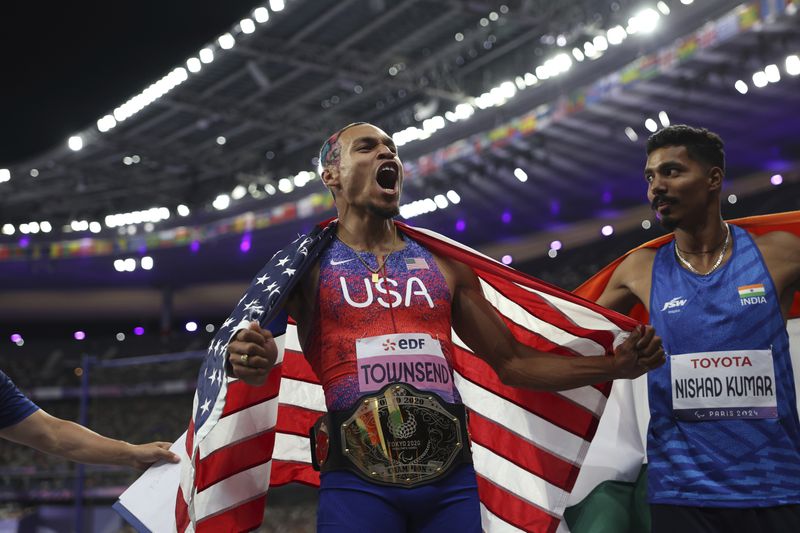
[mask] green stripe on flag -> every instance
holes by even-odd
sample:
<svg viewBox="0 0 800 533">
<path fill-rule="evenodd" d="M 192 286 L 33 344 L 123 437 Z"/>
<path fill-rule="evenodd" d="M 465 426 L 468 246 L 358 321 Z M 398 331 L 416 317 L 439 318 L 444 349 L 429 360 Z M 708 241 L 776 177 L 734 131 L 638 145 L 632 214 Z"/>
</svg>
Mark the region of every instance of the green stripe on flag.
<svg viewBox="0 0 800 533">
<path fill-rule="evenodd" d="M 647 465 L 643 465 L 635 482 L 609 481 L 602 482 L 579 503 L 566 509 L 563 514 L 571 533 L 650 533 L 650 514 L 646 491 Z"/>
</svg>

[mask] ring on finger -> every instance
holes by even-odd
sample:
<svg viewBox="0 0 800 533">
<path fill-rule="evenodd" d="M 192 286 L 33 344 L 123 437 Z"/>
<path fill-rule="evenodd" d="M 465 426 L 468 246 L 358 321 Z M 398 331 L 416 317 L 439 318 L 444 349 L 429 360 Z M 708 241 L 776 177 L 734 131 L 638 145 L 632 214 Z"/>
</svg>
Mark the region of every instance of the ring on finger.
<svg viewBox="0 0 800 533">
<path fill-rule="evenodd" d="M 241 363 L 245 366 L 248 366 L 248 361 L 249 355 L 247 354 L 241 354 L 240 359 Z"/>
</svg>

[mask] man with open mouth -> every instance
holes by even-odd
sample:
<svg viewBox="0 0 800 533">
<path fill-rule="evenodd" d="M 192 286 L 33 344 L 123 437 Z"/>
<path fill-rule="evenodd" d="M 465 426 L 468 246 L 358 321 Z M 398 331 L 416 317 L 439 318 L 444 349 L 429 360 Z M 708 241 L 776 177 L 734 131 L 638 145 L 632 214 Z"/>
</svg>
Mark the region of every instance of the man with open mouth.
<svg viewBox="0 0 800 533">
<path fill-rule="evenodd" d="M 620 378 L 634 378 L 664 362 L 659 339 L 650 328 L 638 327 L 616 348 L 615 357 L 566 357 L 542 352 L 518 341 L 483 294 L 478 278 L 470 267 L 452 258 L 435 254 L 400 229 L 393 219 L 398 214 L 404 174 L 395 143 L 384 131 L 370 124 L 358 123 L 343 127 L 325 142 L 320 153 L 321 178 L 334 197 L 338 219 L 329 225 L 330 239 L 293 289 L 284 307 L 297 323 L 299 340 L 305 356 L 322 384 L 328 413 L 317 421 L 311 435 L 312 457 L 321 474 L 318 531 L 441 531 L 481 531 L 481 515 L 464 405 L 454 384 L 451 327 L 470 350 L 484 358 L 505 385 L 542 390 L 564 390 Z M 228 370 L 248 384 L 259 385 L 265 381 L 279 353 L 271 333 L 255 322 L 237 332 L 227 347 Z"/>
</svg>

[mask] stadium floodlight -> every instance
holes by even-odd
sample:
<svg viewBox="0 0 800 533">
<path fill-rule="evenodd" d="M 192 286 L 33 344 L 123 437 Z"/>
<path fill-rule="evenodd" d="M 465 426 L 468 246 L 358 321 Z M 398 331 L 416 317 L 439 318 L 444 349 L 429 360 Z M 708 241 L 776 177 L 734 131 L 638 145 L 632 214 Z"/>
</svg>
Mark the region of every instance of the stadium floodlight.
<svg viewBox="0 0 800 533">
<path fill-rule="evenodd" d="M 439 209 L 443 209 L 447 207 L 449 203 L 444 195 L 440 194 L 438 194 L 433 199 L 435 203 Z"/>
<path fill-rule="evenodd" d="M 628 34 L 643 33 L 650 33 L 656 29 L 660 15 L 657 11 L 651 8 L 646 8 L 641 11 L 629 19 L 628 26 L 626 30 Z"/>
<path fill-rule="evenodd" d="M 50 233 L 52 230 L 52 226 L 50 222 L 48 221 L 42 221 L 40 224 L 41 231 L 44 233 Z"/>
<path fill-rule="evenodd" d="M 663 127 L 667 127 L 670 125 L 670 121 L 667 112 L 662 110 L 663 111 L 660 111 L 658 115 L 659 119 L 660 122 Z"/>
<path fill-rule="evenodd" d="M 239 25 L 241 30 L 243 34 L 252 34 L 255 30 L 255 24 L 252 19 L 246 18 L 241 20 Z"/>
<path fill-rule="evenodd" d="M 572 49 L 572 53 L 576 60 L 579 62 L 583 61 L 585 58 L 585 56 L 583 52 L 580 48 L 575 47 Z"/>
<path fill-rule="evenodd" d="M 186 64 L 188 69 L 191 73 L 195 73 L 199 72 L 202 68 L 202 62 L 196 57 L 192 57 L 186 60 Z"/>
<path fill-rule="evenodd" d="M 624 132 L 631 142 L 636 142 L 638 139 L 638 135 L 634 129 L 629 126 L 625 128 Z"/>
<path fill-rule="evenodd" d="M 201 49 L 198 55 L 201 62 L 205 64 L 211 64 L 214 60 L 214 56 L 213 49 L 209 47 L 204 47 L 206 48 Z"/>
<path fill-rule="evenodd" d="M 278 188 L 281 192 L 286 193 L 291 193 L 294 189 L 294 185 L 291 179 L 285 178 L 281 178 L 278 183 Z"/>
<path fill-rule="evenodd" d="M 73 151 L 80 151 L 83 147 L 83 138 L 78 135 L 74 135 L 68 138 L 68 147 Z"/>
<path fill-rule="evenodd" d="M 0 183 L 6 182 L 10 181 L 11 177 L 11 174 L 9 169 L 2 168 L 1 170 L 0 168 Z"/>
<path fill-rule="evenodd" d="M 692 4 L 694 0 L 680 0 L 682 5 L 688 5 Z"/>
<path fill-rule="evenodd" d="M 278 12 L 282 11 L 285 7 L 285 1 L 283 0 L 270 0 L 269 5 L 273 12 Z"/>
<path fill-rule="evenodd" d="M 27 223 L 23 223 L 19 225 L 19 229 L 20 233 L 27 235 L 29 233 L 30 233 L 28 224 Z"/>
<path fill-rule="evenodd" d="M 113 115 L 107 114 L 97 121 L 97 126 L 98 130 L 102 133 L 106 132 L 113 128 L 117 125 L 117 122 Z"/>
<path fill-rule="evenodd" d="M 2 233 L 5 235 L 12 235 L 15 233 L 15 229 L 13 225 L 14 224 L 7 223 L 3 225 L 2 229 Z"/>
<path fill-rule="evenodd" d="M 261 24 L 266 23 L 269 19 L 269 12 L 266 7 L 257 7 L 253 12 L 253 16 L 256 21 Z"/>
<path fill-rule="evenodd" d="M 749 88 L 747 84 L 747 83 L 742 80 L 737 80 L 734 86 L 737 91 L 742 94 L 747 94 Z"/>
<path fill-rule="evenodd" d="M 592 42 L 595 47 L 595 49 L 602 52 L 608 49 L 609 43 L 605 36 L 599 35 L 594 38 Z"/>
<path fill-rule="evenodd" d="M 800 57 L 797 55 L 789 55 L 785 61 L 785 67 L 787 74 L 793 76 L 797 76 L 800 72 Z"/>
<path fill-rule="evenodd" d="M 232 190 L 231 194 L 231 198 L 234 200 L 239 200 L 243 198 L 247 193 L 246 189 L 243 185 L 239 184 Z"/>
<path fill-rule="evenodd" d="M 212 203 L 213 207 L 218 210 L 223 210 L 230 206 L 230 197 L 226 194 L 219 194 Z"/>
<path fill-rule="evenodd" d="M 670 9 L 668 5 L 664 2 L 660 0 L 657 4 L 657 9 L 665 16 L 670 14 Z"/>
<path fill-rule="evenodd" d="M 446 194 L 447 197 L 453 205 L 458 204 L 461 200 L 461 199 L 457 192 L 453 190 L 449 190 Z"/>
<path fill-rule="evenodd" d="M 618 25 L 611 28 L 607 31 L 607 41 L 612 45 L 616 45 L 620 44 L 624 41 L 627 36 L 627 34 L 622 26 Z"/>
<path fill-rule="evenodd" d="M 655 120 L 651 118 L 647 118 L 645 122 L 645 126 L 648 131 L 652 132 L 656 132 L 658 128 L 658 126 Z"/>
<path fill-rule="evenodd" d="M 190 213 L 190 208 L 183 204 L 181 204 L 177 206 L 177 211 L 180 216 L 185 217 L 189 215 Z"/>
<path fill-rule="evenodd" d="M 780 81 L 780 72 L 778 67 L 774 64 L 769 64 L 771 65 L 766 66 L 764 70 L 768 82 L 772 83 L 776 83 Z"/>
<path fill-rule="evenodd" d="M 611 235 L 615 232 L 613 226 L 609 225 L 606 225 L 601 228 L 601 234 L 606 237 Z"/>
<path fill-rule="evenodd" d="M 32 222 L 28 223 L 28 229 L 31 234 L 36 234 L 39 232 L 40 228 L 38 222 L 33 221 L 35 222 Z"/>
<path fill-rule="evenodd" d="M 759 71 L 753 74 L 752 79 L 754 84 L 757 88 L 761 88 L 765 87 L 768 83 L 767 74 L 763 71 Z"/>
<path fill-rule="evenodd" d="M 528 179 L 528 176 L 526 172 L 521 168 L 515 168 L 514 172 L 513 172 L 515 177 L 521 182 L 525 183 Z"/>
<path fill-rule="evenodd" d="M 234 47 L 235 43 L 235 40 L 232 34 L 228 33 L 225 33 L 218 38 L 218 42 L 220 47 L 225 50 L 228 50 Z"/>
<path fill-rule="evenodd" d="M 93 233 L 97 234 L 98 232 L 99 234 L 102 229 L 101 225 L 100 223 L 96 221 L 92 221 L 89 225 L 89 230 Z"/>
<path fill-rule="evenodd" d="M 140 260 L 140 264 L 142 269 L 146 270 L 150 270 L 153 268 L 154 264 L 153 258 L 150 256 L 143 256 Z"/>
</svg>

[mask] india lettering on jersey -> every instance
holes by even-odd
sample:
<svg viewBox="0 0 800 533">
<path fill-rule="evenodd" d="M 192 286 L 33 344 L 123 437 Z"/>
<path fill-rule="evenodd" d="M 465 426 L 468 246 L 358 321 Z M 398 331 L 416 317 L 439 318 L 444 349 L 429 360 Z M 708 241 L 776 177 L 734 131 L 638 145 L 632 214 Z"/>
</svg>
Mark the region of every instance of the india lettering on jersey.
<svg viewBox="0 0 800 533">
<path fill-rule="evenodd" d="M 400 288 L 398 282 L 391 278 L 380 278 L 375 284 L 368 278 L 363 278 L 365 286 L 366 298 L 360 302 L 355 301 L 351 296 L 345 276 L 339 276 L 341 288 L 345 300 L 351 307 L 362 308 L 368 307 L 375 301 L 384 308 L 396 308 L 400 306 L 409 307 L 414 303 L 425 303 L 430 308 L 434 308 L 434 303 L 423 281 L 417 277 L 410 277 L 406 282 L 404 288 Z M 392 301 L 387 301 L 381 296 L 375 297 L 372 287 L 374 285 L 376 294 L 390 296 Z M 386 287 L 386 284 L 400 289 L 402 293 Z"/>
<path fill-rule="evenodd" d="M 751 284 L 749 285 L 740 286 L 737 288 L 742 306 L 762 303 L 766 303 L 765 289 L 763 284 Z"/>
</svg>

